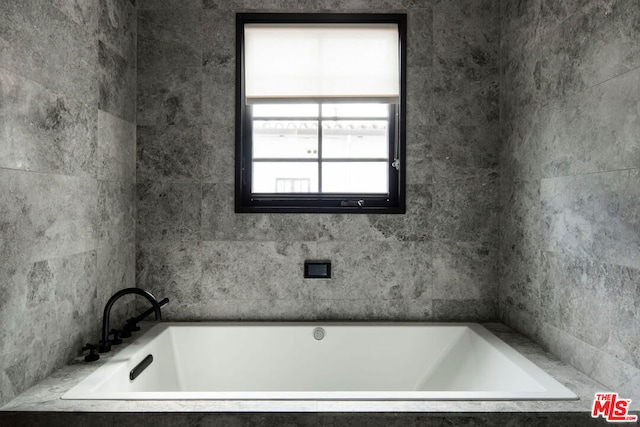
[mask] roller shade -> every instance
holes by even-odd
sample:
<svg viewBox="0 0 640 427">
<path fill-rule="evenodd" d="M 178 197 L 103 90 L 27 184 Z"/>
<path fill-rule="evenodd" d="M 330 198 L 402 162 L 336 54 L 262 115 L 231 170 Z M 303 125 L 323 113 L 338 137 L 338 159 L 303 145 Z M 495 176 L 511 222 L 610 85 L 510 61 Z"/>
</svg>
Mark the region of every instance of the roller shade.
<svg viewBox="0 0 640 427">
<path fill-rule="evenodd" d="M 369 24 L 246 24 L 244 28 L 245 80 L 245 94 L 247 103 L 267 102 L 271 100 L 345 98 L 375 98 L 388 102 L 398 102 L 400 90 L 400 68 L 398 24 Z"/>
</svg>

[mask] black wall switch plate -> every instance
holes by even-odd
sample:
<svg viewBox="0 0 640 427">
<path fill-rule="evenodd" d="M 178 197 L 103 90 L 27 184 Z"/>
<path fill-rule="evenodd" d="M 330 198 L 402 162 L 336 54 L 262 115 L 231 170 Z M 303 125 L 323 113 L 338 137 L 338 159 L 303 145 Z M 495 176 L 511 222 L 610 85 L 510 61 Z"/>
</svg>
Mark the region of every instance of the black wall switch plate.
<svg viewBox="0 0 640 427">
<path fill-rule="evenodd" d="M 314 278 L 327 279 L 331 278 L 331 261 L 304 261 L 304 278 Z"/>
</svg>

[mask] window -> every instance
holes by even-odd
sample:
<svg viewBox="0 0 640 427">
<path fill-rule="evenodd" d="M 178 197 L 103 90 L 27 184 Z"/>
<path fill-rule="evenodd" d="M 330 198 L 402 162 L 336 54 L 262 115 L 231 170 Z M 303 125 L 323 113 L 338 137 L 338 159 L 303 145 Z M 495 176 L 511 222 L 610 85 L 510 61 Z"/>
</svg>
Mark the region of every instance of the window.
<svg viewBox="0 0 640 427">
<path fill-rule="evenodd" d="M 406 16 L 395 14 L 237 14 L 236 156 L 236 212 L 311 212 L 404 213 L 405 97 Z"/>
</svg>

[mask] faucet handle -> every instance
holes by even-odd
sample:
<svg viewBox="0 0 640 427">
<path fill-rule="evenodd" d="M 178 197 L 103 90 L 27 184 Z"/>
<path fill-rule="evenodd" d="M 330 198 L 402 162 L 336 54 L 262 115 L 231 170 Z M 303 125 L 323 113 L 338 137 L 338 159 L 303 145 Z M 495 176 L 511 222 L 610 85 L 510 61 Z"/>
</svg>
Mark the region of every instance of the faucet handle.
<svg viewBox="0 0 640 427">
<path fill-rule="evenodd" d="M 120 337 L 123 338 L 128 338 L 132 336 L 132 332 L 126 329 L 119 329 L 118 332 Z"/>
<path fill-rule="evenodd" d="M 90 352 L 89 354 L 85 356 L 84 360 L 87 362 L 90 362 L 98 360 L 100 356 L 97 353 L 97 346 L 89 343 L 87 343 L 82 349 L 83 352 L 87 350 L 91 351 Z"/>
<path fill-rule="evenodd" d="M 100 353 L 105 353 L 110 351 L 111 349 L 111 345 L 110 340 L 107 339 L 106 341 L 104 340 L 100 340 L 99 344 L 98 349 Z"/>
<path fill-rule="evenodd" d="M 113 335 L 113 339 L 109 340 L 112 345 L 118 345 L 123 343 L 122 339 L 120 339 L 120 335 L 118 330 L 114 329 L 112 329 L 109 333 L 109 335 Z"/>
<path fill-rule="evenodd" d="M 135 332 L 140 331 L 141 327 L 137 326 L 137 322 L 135 318 L 129 318 L 131 319 L 127 319 L 126 323 L 123 328 L 123 329 L 131 332 Z"/>
</svg>

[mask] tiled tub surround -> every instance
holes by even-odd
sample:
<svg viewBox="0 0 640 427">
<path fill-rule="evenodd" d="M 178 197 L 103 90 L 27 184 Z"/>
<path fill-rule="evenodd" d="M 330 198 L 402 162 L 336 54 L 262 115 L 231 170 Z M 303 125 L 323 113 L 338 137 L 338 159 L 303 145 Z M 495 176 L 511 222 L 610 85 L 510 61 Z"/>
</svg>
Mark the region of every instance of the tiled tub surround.
<svg viewBox="0 0 640 427">
<path fill-rule="evenodd" d="M 95 426 L 118 424 L 122 425 L 151 426 L 161 421 L 172 425 L 231 425 L 254 422 L 260 425 L 278 425 L 284 424 L 320 426 L 349 423 L 386 426 L 391 425 L 406 426 L 421 425 L 430 422 L 440 425 L 495 425 L 499 423 L 568 426 L 605 425 L 604 420 L 591 420 L 590 411 L 594 394 L 607 388 L 542 350 L 538 345 L 504 325 L 495 323 L 482 325 L 577 394 L 581 400 L 563 401 L 366 401 L 150 401 L 93 401 L 61 400 L 61 396 L 92 372 L 116 355 L 116 351 L 102 355 L 99 361 L 89 364 L 78 358 L 75 363 L 63 368 L 0 409 L 0 421 L 13 426 L 65 425 L 90 421 Z M 151 322 L 143 322 L 143 331 L 150 327 Z M 640 408 L 635 402 L 634 412 Z"/>
<path fill-rule="evenodd" d="M 98 339 L 101 308 L 113 291 L 135 285 L 135 111 L 136 17 L 135 8 L 130 0 L 77 1 L 71 0 L 40 1 L 0 1 L 0 404 L 4 403 L 77 356 L 82 346 Z M 117 307 L 120 317 L 127 314 L 127 302 Z"/>
<path fill-rule="evenodd" d="M 503 143 L 501 158 L 500 316 L 504 322 L 531 337 L 567 362 L 636 402 L 640 401 L 640 28 L 640 4 L 628 0 L 565 2 L 537 0 L 526 2 L 502 1 L 501 127 Z"/>
</svg>

